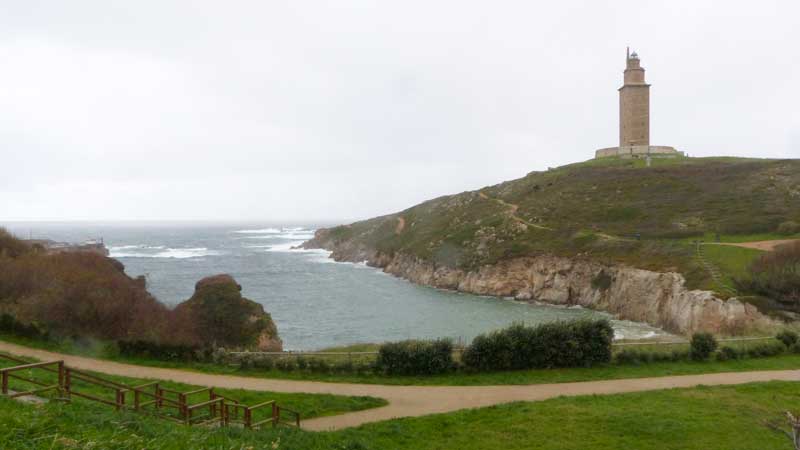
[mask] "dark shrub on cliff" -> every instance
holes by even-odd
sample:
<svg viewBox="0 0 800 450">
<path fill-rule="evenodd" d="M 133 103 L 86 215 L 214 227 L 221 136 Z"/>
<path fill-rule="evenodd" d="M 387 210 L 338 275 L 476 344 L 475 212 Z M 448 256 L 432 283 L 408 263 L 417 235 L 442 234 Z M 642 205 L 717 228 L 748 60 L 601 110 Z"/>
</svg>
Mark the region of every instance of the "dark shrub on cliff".
<svg viewBox="0 0 800 450">
<path fill-rule="evenodd" d="M 108 339 L 127 339 L 133 337 L 141 339 L 159 339 L 166 327 L 168 309 L 152 297 L 141 284 L 125 275 L 116 261 L 98 254 L 77 252 L 48 255 L 41 253 L 28 253 L 15 258 L 0 258 L 0 308 L 21 323 L 29 324 L 34 323 L 55 335 L 90 337 Z"/>
<path fill-rule="evenodd" d="M 429 375 L 443 373 L 454 369 L 454 362 L 452 358 L 453 345 L 450 340 L 443 339 L 433 341 L 411 340 L 381 344 L 376 365 L 378 370 L 391 375 Z"/>
<path fill-rule="evenodd" d="M 263 306 L 241 296 L 241 286 L 229 275 L 217 275 L 203 279 L 196 283 L 194 295 L 176 307 L 173 313 L 173 319 L 178 323 L 177 328 L 185 331 L 186 343 L 202 347 L 217 346 L 239 348 L 248 348 L 257 347 L 265 351 L 281 350 L 281 343 L 274 323 L 269 314 L 264 311 Z"/>
<path fill-rule="evenodd" d="M 613 337 L 613 330 L 607 320 L 583 320 L 568 322 L 555 322 L 532 327 L 516 324 L 507 328 L 478 336 L 465 350 L 462 359 L 464 364 L 471 369 L 482 371 L 511 370 L 540 368 L 590 366 L 600 363 L 605 363 L 611 361 L 611 344 Z"/>
<path fill-rule="evenodd" d="M 800 306 L 800 241 L 778 246 L 774 251 L 766 253 L 754 261 L 749 268 L 750 280 L 738 281 L 742 288 L 785 303 L 789 303 L 796 307 Z"/>
<path fill-rule="evenodd" d="M 31 247 L 27 244 L 11 235 L 5 228 L 0 227 L 0 257 L 9 257 L 14 258 L 30 251 Z"/>
<path fill-rule="evenodd" d="M 716 340 L 712 334 L 708 333 L 694 333 L 690 343 L 690 354 L 692 359 L 700 361 L 707 360 L 715 351 L 718 345 Z"/>
</svg>

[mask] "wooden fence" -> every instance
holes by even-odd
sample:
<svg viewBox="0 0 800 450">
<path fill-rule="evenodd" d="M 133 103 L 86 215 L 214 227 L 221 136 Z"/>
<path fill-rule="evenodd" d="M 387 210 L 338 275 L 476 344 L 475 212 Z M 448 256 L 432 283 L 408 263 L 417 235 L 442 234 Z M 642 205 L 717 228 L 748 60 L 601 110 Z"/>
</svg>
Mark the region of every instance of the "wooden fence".
<svg viewBox="0 0 800 450">
<path fill-rule="evenodd" d="M 158 382 L 151 382 L 136 386 L 130 386 L 100 377 L 87 372 L 66 366 L 63 361 L 54 361 L 31 363 L 21 359 L 0 354 L 0 358 L 15 362 L 19 365 L 0 369 L 0 381 L 3 395 L 11 398 L 36 395 L 52 391 L 57 393 L 55 400 L 70 402 L 74 396 L 113 407 L 117 410 L 130 410 L 187 425 L 214 426 L 239 426 L 249 429 L 257 429 L 268 425 L 274 427 L 285 425 L 300 427 L 301 413 L 278 405 L 275 401 L 269 401 L 250 406 L 217 393 L 210 387 L 182 391 L 166 388 Z M 26 371 L 30 373 L 35 370 L 57 374 L 57 383 L 50 383 L 31 377 L 22 376 L 19 372 Z M 10 384 L 12 379 L 38 386 L 33 389 L 18 392 L 11 389 Z M 208 397 L 191 404 L 190 397 Z M 107 392 L 106 397 L 96 392 Z M 91 392 L 87 392 L 87 387 L 92 387 Z"/>
</svg>

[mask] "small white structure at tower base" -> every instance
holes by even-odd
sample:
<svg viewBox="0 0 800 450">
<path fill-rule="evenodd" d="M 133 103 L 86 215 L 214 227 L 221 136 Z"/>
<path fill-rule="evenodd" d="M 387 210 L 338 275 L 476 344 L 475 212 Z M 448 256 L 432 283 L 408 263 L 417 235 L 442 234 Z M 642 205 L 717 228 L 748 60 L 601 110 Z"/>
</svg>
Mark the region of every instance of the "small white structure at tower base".
<svg viewBox="0 0 800 450">
<path fill-rule="evenodd" d="M 596 150 L 595 157 L 598 158 L 610 157 L 633 158 L 644 158 L 648 157 L 661 158 L 672 158 L 685 156 L 683 152 L 679 152 L 675 148 L 668 146 L 626 146 L 622 147 L 613 147 Z"/>
</svg>

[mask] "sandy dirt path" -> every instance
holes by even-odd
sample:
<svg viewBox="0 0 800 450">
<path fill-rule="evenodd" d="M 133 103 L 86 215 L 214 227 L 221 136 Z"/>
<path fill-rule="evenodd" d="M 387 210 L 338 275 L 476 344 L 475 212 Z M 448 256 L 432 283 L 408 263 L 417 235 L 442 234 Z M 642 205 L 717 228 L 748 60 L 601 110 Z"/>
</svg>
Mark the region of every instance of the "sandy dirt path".
<svg viewBox="0 0 800 450">
<path fill-rule="evenodd" d="M 67 365 L 80 369 L 130 377 L 161 379 L 197 385 L 254 390 L 299 393 L 320 393 L 353 396 L 370 396 L 384 398 L 390 403 L 386 406 L 374 409 L 302 421 L 303 428 L 316 431 L 333 430 L 356 426 L 366 423 L 398 418 L 450 412 L 462 409 L 488 406 L 516 401 L 536 401 L 562 396 L 623 393 L 703 385 L 728 385 L 776 380 L 800 381 L 800 370 L 760 371 L 581 382 L 527 385 L 481 386 L 397 386 L 297 381 L 210 374 L 173 369 L 147 367 L 56 353 L 0 342 L 0 351 L 45 360 L 64 360 Z"/>
<path fill-rule="evenodd" d="M 734 246 L 753 249 L 765 251 L 773 251 L 776 247 L 781 245 L 799 241 L 798 239 L 788 239 L 784 240 L 777 240 L 759 241 L 736 243 L 709 243 L 707 244 L 719 245 L 723 245 Z"/>
</svg>

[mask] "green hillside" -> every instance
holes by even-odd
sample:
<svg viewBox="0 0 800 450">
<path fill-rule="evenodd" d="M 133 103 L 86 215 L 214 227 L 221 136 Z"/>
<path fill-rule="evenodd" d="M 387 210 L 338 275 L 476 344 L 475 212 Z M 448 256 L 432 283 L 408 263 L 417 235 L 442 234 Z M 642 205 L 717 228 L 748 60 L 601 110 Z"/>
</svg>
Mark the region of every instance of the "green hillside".
<svg viewBox="0 0 800 450">
<path fill-rule="evenodd" d="M 627 160 L 610 158 L 574 164 L 542 172 L 532 172 L 523 178 L 480 189 L 430 200 L 401 212 L 323 231 L 316 243 L 327 246 L 354 243 L 389 255 L 399 252 L 409 253 L 438 264 L 469 269 L 510 257 L 543 254 L 586 257 L 610 263 L 621 263 L 654 270 L 678 270 L 686 276 L 689 287 L 719 289 L 719 280 L 729 276 L 714 277 L 699 258 L 693 240 L 747 240 L 750 234 L 759 239 L 787 237 L 776 233 L 782 223 L 800 221 L 800 160 L 775 160 L 732 158 L 698 158 L 656 159 L 649 168 L 643 160 Z M 741 271 L 748 261 L 741 261 L 741 252 L 732 247 L 713 251 L 715 260 L 725 261 L 725 252 L 730 251 L 737 260 L 720 268 L 724 273 L 729 266 Z"/>
</svg>

